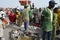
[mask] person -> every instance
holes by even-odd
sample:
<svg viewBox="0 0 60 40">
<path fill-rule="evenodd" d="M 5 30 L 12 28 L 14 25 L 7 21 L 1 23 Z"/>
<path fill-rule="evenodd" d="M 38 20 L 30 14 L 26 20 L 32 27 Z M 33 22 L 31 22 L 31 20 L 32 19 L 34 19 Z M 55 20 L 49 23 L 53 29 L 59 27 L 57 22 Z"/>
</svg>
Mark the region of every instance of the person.
<svg viewBox="0 0 60 40">
<path fill-rule="evenodd" d="M 57 12 L 58 18 L 57 16 L 58 21 L 58 25 L 59 25 L 56 31 L 56 35 L 59 35 L 60 33 L 60 8 L 58 8 Z"/>
<path fill-rule="evenodd" d="M 58 23 L 60 27 L 60 7 L 58 10 Z"/>
<path fill-rule="evenodd" d="M 53 18 L 53 29 L 52 33 L 53 31 L 52 36 L 52 40 L 55 40 L 56 34 L 56 32 L 58 28 L 58 23 L 57 18 L 58 20 L 57 10 L 58 12 L 58 7 L 56 7 L 55 9 L 54 7 L 53 13 L 54 11 Z"/>
<path fill-rule="evenodd" d="M 16 23 L 19 27 L 20 25 L 20 13 L 18 9 L 16 11 Z"/>
<path fill-rule="evenodd" d="M 0 12 L 2 13 L 1 14 L 2 18 L 6 19 L 6 14 L 4 10 Z M 3 25 L 5 29 L 6 25 L 3 20 Z"/>
<path fill-rule="evenodd" d="M 10 23 L 15 23 L 16 21 L 16 16 L 14 12 L 12 10 L 11 12 L 8 16 L 10 21 Z M 12 20 L 12 18 L 13 18 L 13 19 Z"/>
<path fill-rule="evenodd" d="M 39 21 L 38 14 L 35 13 L 33 19 L 33 24 L 34 26 L 39 27 Z"/>
<path fill-rule="evenodd" d="M 33 19 L 33 8 L 31 6 L 29 13 L 30 23 L 29 21 L 30 25 L 32 25 Z"/>
<path fill-rule="evenodd" d="M 38 15 L 39 21 L 41 18 L 42 9 L 40 7 L 38 10 Z"/>
<path fill-rule="evenodd" d="M 26 32 L 29 25 L 29 11 L 27 7 L 28 7 L 27 4 L 26 7 L 25 5 L 22 13 L 22 15 L 24 22 L 24 26 Z"/>
<path fill-rule="evenodd" d="M 0 40 L 2 40 L 3 36 L 3 28 L 4 30 L 3 22 L 4 18 L 5 18 L 3 14 L 4 13 L 1 9 L 0 14 Z"/>
<path fill-rule="evenodd" d="M 39 24 L 39 28 L 41 25 L 41 21 L 40 23 L 41 20 L 42 8 L 39 8 L 38 10 L 38 14 Z"/>
<path fill-rule="evenodd" d="M 49 6 L 43 10 L 42 15 L 43 19 L 42 23 L 43 22 L 41 26 L 43 31 L 42 38 L 42 40 L 43 40 L 47 39 L 45 37 L 47 33 L 48 39 L 48 40 L 52 40 L 52 36 L 53 24 L 52 26 L 53 18 L 53 9 L 56 3 L 54 2 L 56 1 L 51 1 L 53 0 L 49 1 Z"/>
</svg>

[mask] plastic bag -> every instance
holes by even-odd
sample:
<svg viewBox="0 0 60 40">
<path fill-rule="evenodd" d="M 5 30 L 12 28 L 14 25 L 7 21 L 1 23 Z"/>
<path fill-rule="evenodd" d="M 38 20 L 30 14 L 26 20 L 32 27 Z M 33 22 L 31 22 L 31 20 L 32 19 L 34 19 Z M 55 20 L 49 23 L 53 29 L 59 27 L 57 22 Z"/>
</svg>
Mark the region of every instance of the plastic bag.
<svg viewBox="0 0 60 40">
<path fill-rule="evenodd" d="M 5 19 L 2 21 L 6 24 L 8 24 L 8 21 Z"/>
</svg>

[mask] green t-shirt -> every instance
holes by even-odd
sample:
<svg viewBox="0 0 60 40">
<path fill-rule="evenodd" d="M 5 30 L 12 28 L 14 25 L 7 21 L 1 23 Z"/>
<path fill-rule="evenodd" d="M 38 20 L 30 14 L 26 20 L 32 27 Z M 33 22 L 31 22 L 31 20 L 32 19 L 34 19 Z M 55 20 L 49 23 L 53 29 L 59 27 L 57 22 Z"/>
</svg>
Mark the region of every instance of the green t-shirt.
<svg viewBox="0 0 60 40">
<path fill-rule="evenodd" d="M 32 17 L 33 13 L 33 9 L 29 11 L 29 17 Z"/>
<path fill-rule="evenodd" d="M 52 11 L 48 8 L 45 8 L 42 13 L 43 17 L 44 15 L 44 20 L 42 26 L 42 30 L 47 32 L 52 31 L 53 27 L 51 20 L 51 14 L 53 15 L 53 11 L 52 13 L 49 11 Z M 52 16 L 52 17 L 53 17 L 54 16 Z"/>
</svg>

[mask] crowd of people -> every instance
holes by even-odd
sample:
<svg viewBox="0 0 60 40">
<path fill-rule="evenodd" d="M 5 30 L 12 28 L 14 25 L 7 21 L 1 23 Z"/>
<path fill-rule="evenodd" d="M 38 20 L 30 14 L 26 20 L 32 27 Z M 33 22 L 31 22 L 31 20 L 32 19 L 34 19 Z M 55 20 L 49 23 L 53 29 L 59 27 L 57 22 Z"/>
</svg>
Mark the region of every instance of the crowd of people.
<svg viewBox="0 0 60 40">
<path fill-rule="evenodd" d="M 45 35 L 46 35 L 46 33 L 48 34 L 48 40 L 52 40 L 52 34 L 53 34 L 54 37 L 54 34 L 56 34 L 56 31 L 58 35 L 60 31 L 58 29 L 60 25 L 60 20 L 59 19 L 60 19 L 60 8 L 59 7 L 54 8 L 55 5 L 58 3 L 55 3 L 55 1 L 49 1 L 49 6 L 47 8 L 44 8 L 43 10 L 40 8 L 38 9 L 38 11 L 36 12 L 37 9 L 34 8 L 34 3 L 33 6 L 32 6 L 28 9 L 28 6 L 26 5 L 26 6 L 24 6 L 24 9 L 21 10 L 20 9 L 14 8 L 12 9 L 11 7 L 10 9 L 0 9 L 0 25 L 1 27 L 0 28 L 1 30 L 3 30 L 4 27 L 3 25 L 5 25 L 5 24 L 3 24 L 3 21 L 7 17 L 8 17 L 11 24 L 13 23 L 20 27 L 21 25 L 23 25 L 24 22 L 24 27 L 26 32 L 27 32 L 27 29 L 30 24 L 30 26 L 34 25 L 35 26 L 39 27 L 39 28 L 42 28 L 43 31 L 42 39 L 45 40 Z M 0 32 L 1 35 L 0 35 L 0 40 L 2 36 L 1 36 L 2 35 Z M 54 33 L 52 33 L 52 30 Z M 53 8 L 55 9 L 53 10 Z M 7 21 L 5 21 L 6 23 Z M 57 28 L 57 29 L 56 29 Z M 56 30 L 55 29 L 56 29 Z M 56 30 L 57 30 L 57 31 Z M 2 31 L 1 31 L 2 32 Z"/>
</svg>

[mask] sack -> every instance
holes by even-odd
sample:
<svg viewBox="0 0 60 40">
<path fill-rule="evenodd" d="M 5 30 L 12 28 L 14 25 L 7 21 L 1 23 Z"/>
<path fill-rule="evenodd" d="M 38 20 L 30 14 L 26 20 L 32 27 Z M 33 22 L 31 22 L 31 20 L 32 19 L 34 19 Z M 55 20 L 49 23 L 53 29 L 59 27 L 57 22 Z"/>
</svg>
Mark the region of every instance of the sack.
<svg viewBox="0 0 60 40">
<path fill-rule="evenodd" d="M 31 40 L 31 38 L 27 36 L 24 37 L 19 39 L 22 40 Z"/>
<path fill-rule="evenodd" d="M 5 19 L 2 21 L 6 24 L 8 24 L 8 21 Z"/>
</svg>

